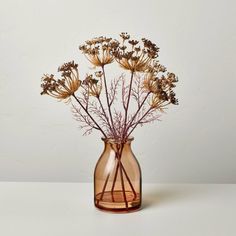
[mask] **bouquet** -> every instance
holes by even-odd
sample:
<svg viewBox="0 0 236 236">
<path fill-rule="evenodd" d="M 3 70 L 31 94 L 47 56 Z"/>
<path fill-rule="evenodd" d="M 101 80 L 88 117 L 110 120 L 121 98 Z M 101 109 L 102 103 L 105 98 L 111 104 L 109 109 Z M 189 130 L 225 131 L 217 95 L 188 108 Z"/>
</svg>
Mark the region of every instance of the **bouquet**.
<svg viewBox="0 0 236 236">
<path fill-rule="evenodd" d="M 85 75 L 83 79 L 79 74 L 78 64 L 73 61 L 65 63 L 57 69 L 61 75 L 58 79 L 54 74 L 45 74 L 42 78 L 42 95 L 46 94 L 57 99 L 71 102 L 73 115 L 80 123 L 80 127 L 84 130 L 84 134 L 90 134 L 94 129 L 100 131 L 105 138 L 110 138 L 124 142 L 133 132 L 137 126 L 152 122 L 158 119 L 167 106 L 171 104 L 177 105 L 178 101 L 173 90 L 175 84 L 178 80 L 175 74 L 167 71 L 166 67 L 159 63 L 158 59 L 159 48 L 149 40 L 144 38 L 140 42 L 133 39 L 126 33 L 120 33 L 120 40 L 104 37 L 98 37 L 87 41 L 79 47 L 86 58 L 93 66 L 93 72 Z M 105 69 L 112 63 L 116 63 L 126 72 L 115 78 L 109 78 L 106 73 Z M 116 101 L 122 104 L 122 110 L 118 110 L 115 105 Z M 132 114 L 129 108 L 132 103 Z M 117 98 L 120 91 L 119 102 Z M 76 105 L 72 100 L 76 101 Z"/>
<path fill-rule="evenodd" d="M 119 40 L 101 36 L 87 41 L 79 47 L 86 58 L 93 67 L 88 74 L 81 76 L 79 72 L 78 64 L 73 61 L 65 63 L 57 69 L 61 77 L 57 77 L 52 74 L 45 74 L 42 78 L 42 95 L 48 95 L 71 104 L 73 114 L 83 130 L 85 135 L 89 134 L 94 130 L 100 131 L 103 137 L 105 144 L 105 148 L 96 166 L 94 174 L 94 198 L 95 206 L 101 209 L 111 211 L 129 211 L 137 209 L 141 206 L 141 170 L 137 160 L 130 149 L 131 135 L 136 128 L 145 124 L 159 120 L 160 114 L 164 112 L 168 105 L 172 104 L 177 105 L 178 101 L 173 90 L 178 79 L 174 73 L 167 71 L 166 67 L 160 64 L 158 58 L 159 48 L 149 40 L 144 38 L 139 41 L 133 39 L 126 33 L 121 33 Z M 112 78 L 107 72 L 107 68 L 112 64 L 116 64 L 123 70 L 119 75 Z"/>
</svg>

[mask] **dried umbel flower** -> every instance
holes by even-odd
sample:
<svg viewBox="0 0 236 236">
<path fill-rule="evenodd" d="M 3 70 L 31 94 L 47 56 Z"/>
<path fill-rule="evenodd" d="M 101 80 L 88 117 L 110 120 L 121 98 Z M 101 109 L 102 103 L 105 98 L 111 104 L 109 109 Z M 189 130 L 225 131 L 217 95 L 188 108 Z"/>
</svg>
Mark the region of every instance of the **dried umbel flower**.
<svg viewBox="0 0 236 236">
<path fill-rule="evenodd" d="M 133 72 L 145 72 L 149 70 L 150 69 L 150 65 L 152 62 L 158 55 L 159 48 L 153 43 L 149 40 L 144 38 L 142 40 L 142 45 L 141 42 L 139 46 L 139 41 L 135 40 L 127 40 L 131 38 L 129 37 L 131 36 L 126 33 L 121 33 L 120 35 L 122 39 L 122 43 L 118 43 L 120 45 L 113 50 L 113 54 L 116 60 L 120 65 L 123 69 L 129 70 Z"/>
<path fill-rule="evenodd" d="M 86 91 L 87 91 L 88 96 L 93 96 L 98 98 L 100 95 L 102 88 L 102 86 L 101 81 L 98 80 L 93 77 L 93 75 L 87 75 L 85 79 L 83 80 L 82 85 L 84 86 Z"/>
<path fill-rule="evenodd" d="M 74 63 L 74 61 L 63 64 L 60 68 L 59 66 L 58 71 L 61 72 L 62 77 L 59 79 L 55 78 L 55 77 L 52 73 L 51 75 L 45 74 L 42 78 L 42 82 L 41 86 L 43 90 L 40 95 L 46 94 L 51 96 L 57 99 L 62 100 L 67 99 L 77 91 L 81 84 L 81 81 L 79 80 L 78 69 L 78 65 Z"/>
<path fill-rule="evenodd" d="M 79 48 L 90 62 L 95 66 L 102 67 L 107 64 L 108 64 L 112 63 L 114 58 L 110 51 L 114 50 L 118 45 L 118 43 L 110 38 L 108 38 L 101 36 L 102 37 L 95 38 L 91 40 L 86 41 L 85 44 L 80 46 Z"/>
<path fill-rule="evenodd" d="M 152 98 L 149 102 L 150 106 L 154 108 L 162 107 L 162 105 L 166 102 L 171 103 L 177 105 L 179 101 L 175 98 L 175 94 L 172 89 L 173 88 L 175 87 L 175 83 L 178 81 L 177 78 L 174 73 L 168 73 L 165 75 L 163 74 L 159 77 L 155 75 L 157 74 L 153 72 L 151 73 L 147 73 L 143 81 L 142 88 L 143 88 L 145 92 L 150 93 L 152 94 Z"/>
<path fill-rule="evenodd" d="M 152 60 L 147 67 L 147 72 L 151 73 L 155 75 L 157 75 L 157 74 L 162 72 L 162 73 L 166 72 L 166 67 L 160 64 L 159 61 L 155 60 Z"/>
<path fill-rule="evenodd" d="M 177 100 L 175 96 L 177 95 L 171 90 L 170 89 L 169 96 L 170 102 L 175 105 L 178 105 L 178 98 Z"/>
<path fill-rule="evenodd" d="M 152 73 L 148 73 L 145 75 L 145 79 L 144 77 L 142 88 L 145 89 L 143 90 L 147 92 L 156 93 L 158 89 L 158 85 L 157 80 L 158 78 Z"/>
</svg>

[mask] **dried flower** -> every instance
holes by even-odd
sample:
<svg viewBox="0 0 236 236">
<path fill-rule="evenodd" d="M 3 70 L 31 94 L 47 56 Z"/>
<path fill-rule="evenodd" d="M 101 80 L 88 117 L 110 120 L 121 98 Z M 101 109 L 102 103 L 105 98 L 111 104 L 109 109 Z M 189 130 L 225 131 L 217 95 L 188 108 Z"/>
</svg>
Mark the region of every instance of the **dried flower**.
<svg viewBox="0 0 236 236">
<path fill-rule="evenodd" d="M 124 41 L 129 39 L 130 37 L 130 35 L 126 32 L 122 32 L 120 35 L 120 36 L 123 40 Z"/>
<path fill-rule="evenodd" d="M 42 77 L 42 82 L 41 86 L 43 90 L 40 95 L 46 94 L 58 99 L 62 100 L 67 99 L 77 91 L 81 84 L 81 81 L 79 80 L 78 69 L 78 65 L 73 62 L 75 61 L 71 61 L 62 65 L 62 66 L 58 68 L 58 71 L 61 72 L 62 78 L 57 80 L 53 74 L 50 75 L 46 74 Z"/>
<path fill-rule="evenodd" d="M 157 74 L 162 72 L 162 73 L 166 72 L 166 67 L 160 64 L 159 61 L 155 60 L 152 60 L 150 64 L 149 64 L 147 68 L 147 72 L 152 73 L 156 75 L 157 75 Z"/>
<path fill-rule="evenodd" d="M 110 51 L 114 50 L 118 45 L 117 42 L 111 39 L 112 38 L 107 38 L 102 36 L 101 37 L 95 38 L 91 40 L 86 41 L 85 44 L 80 46 L 79 48 L 90 62 L 95 66 L 104 66 L 104 65 L 112 63 L 114 58 Z"/>
<path fill-rule="evenodd" d="M 90 96 L 99 97 L 102 89 L 102 86 L 101 82 L 93 77 L 93 75 L 87 75 L 85 79 L 83 80 L 82 84 L 87 87 L 88 95 Z"/>
<path fill-rule="evenodd" d="M 171 90 L 170 89 L 169 98 L 171 103 L 175 105 L 178 105 L 178 99 L 175 98 L 176 94 Z"/>
<path fill-rule="evenodd" d="M 165 102 L 168 102 L 173 104 L 176 105 L 178 104 L 178 100 L 175 98 L 175 94 L 172 89 L 173 88 L 175 87 L 175 83 L 178 81 L 174 73 L 169 73 L 169 71 L 165 77 L 164 73 L 160 78 L 157 76 L 155 76 L 156 72 L 151 72 L 153 73 L 147 73 L 143 81 L 142 88 L 143 88 L 145 92 L 151 93 L 153 94 L 151 99 L 149 103 L 151 107 L 156 108 Z"/>
<path fill-rule="evenodd" d="M 116 167 L 114 180 L 110 190 L 106 183 L 111 173 L 108 172 L 102 187 L 102 192 L 98 194 L 99 198 L 97 205 L 106 191 L 114 192 L 116 188 L 120 191 L 118 186 L 114 187 L 120 181 L 127 210 L 128 204 L 126 197 L 127 191 L 132 190 L 134 198 L 139 197 L 136 193 L 125 166 L 121 158 L 123 154 L 124 146 L 132 133 L 138 125 L 143 125 L 155 121 L 159 119 L 159 112 L 163 112 L 166 106 L 170 104 L 178 105 L 178 101 L 173 90 L 178 79 L 174 73 L 167 72 L 166 68 L 157 61 L 159 49 L 156 45 L 149 40 L 144 38 L 140 42 L 134 39 L 130 39 L 130 35 L 123 32 L 119 41 L 104 37 L 100 37 L 89 40 L 79 48 L 94 67 L 100 67 L 101 71 L 97 71 L 93 74 L 87 74 L 82 82 L 79 78 L 78 69 L 78 65 L 72 61 L 64 64 L 57 69 L 61 74 L 61 78 L 57 79 L 52 75 L 47 74 L 43 76 L 41 86 L 43 90 L 40 94 L 47 94 L 58 99 L 63 100 L 72 98 L 76 101 L 76 105 L 72 103 L 74 117 L 80 124 L 80 128 L 85 130 L 84 135 L 90 134 L 94 129 L 99 130 L 105 139 L 109 138 L 113 140 L 117 143 L 117 147 L 111 147 L 115 150 Z M 104 66 L 116 61 L 123 69 L 130 71 L 130 80 L 125 79 L 125 73 L 109 81 Z M 122 106 L 118 106 L 119 110 L 114 106 L 119 97 Z M 126 186 L 122 177 L 122 172 L 129 183 L 130 186 Z M 116 174 L 120 174 L 120 180 L 116 180 Z M 81 87 L 77 95 L 74 93 Z M 131 104 L 133 109 L 130 110 Z M 104 84 L 104 90 L 102 89 Z"/>
<path fill-rule="evenodd" d="M 113 49 L 113 54 L 116 60 L 120 65 L 122 68 L 135 72 L 144 72 L 149 70 L 151 62 L 155 59 L 158 55 L 159 48 L 149 40 L 148 40 L 144 38 L 142 40 L 142 46 L 143 47 L 139 46 L 138 47 L 139 41 L 133 39 L 128 41 L 128 43 L 131 47 L 131 48 L 126 45 L 126 40 L 127 40 L 131 37 L 126 33 L 121 33 L 122 43 L 117 47 Z"/>
<path fill-rule="evenodd" d="M 148 73 L 145 75 L 145 79 L 144 77 L 142 88 L 145 90 L 143 91 L 154 93 L 156 93 L 158 89 L 157 77 L 155 77 L 153 73 Z"/>
</svg>

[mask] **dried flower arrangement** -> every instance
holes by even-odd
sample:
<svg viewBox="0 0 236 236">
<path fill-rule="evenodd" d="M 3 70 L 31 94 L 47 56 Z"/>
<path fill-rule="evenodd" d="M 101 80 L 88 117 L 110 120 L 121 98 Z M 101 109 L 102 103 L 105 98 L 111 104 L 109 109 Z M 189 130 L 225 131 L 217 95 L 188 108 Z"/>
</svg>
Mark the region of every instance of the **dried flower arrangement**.
<svg viewBox="0 0 236 236">
<path fill-rule="evenodd" d="M 90 134 L 93 129 L 99 130 L 105 138 L 111 138 L 125 142 L 137 126 L 157 120 L 168 104 L 178 104 L 173 88 L 178 80 L 174 73 L 167 72 L 166 68 L 157 61 L 159 49 L 156 45 L 149 40 L 143 38 L 141 42 L 133 39 L 126 33 L 120 33 L 121 40 L 115 40 L 111 38 L 101 37 L 86 41 L 84 45 L 80 46 L 79 48 L 88 60 L 94 67 L 100 69 L 93 74 L 88 74 L 82 81 L 80 78 L 77 64 L 72 61 L 64 64 L 57 69 L 61 74 L 61 78 L 57 79 L 53 74 L 45 74 L 42 78 L 42 82 L 41 86 L 43 90 L 40 94 L 46 94 L 60 100 L 71 101 L 72 96 L 79 105 L 72 104 L 72 110 L 75 117 L 81 124 L 81 128 L 85 129 L 85 134 Z M 124 74 L 112 80 L 108 81 L 105 71 L 105 67 L 112 63 L 118 63 L 124 70 L 129 71 L 130 78 L 125 78 Z M 121 92 L 123 111 L 118 111 L 113 105 L 116 99 L 119 87 Z M 137 110 L 129 115 L 129 107 L 132 99 L 135 101 Z M 105 105 L 102 99 L 103 94 L 105 97 Z M 79 94 L 74 94 L 79 91 Z"/>
<path fill-rule="evenodd" d="M 115 211 L 129 211 L 137 209 L 141 206 L 141 171 L 138 163 L 131 150 L 129 145 L 132 140 L 130 136 L 138 125 L 141 125 L 158 120 L 161 112 L 170 104 L 178 104 L 173 88 L 178 80 L 174 73 L 167 72 L 166 68 L 157 61 L 159 49 L 154 43 L 144 38 L 140 42 L 131 38 L 127 33 L 120 33 L 121 40 L 104 37 L 100 37 L 89 40 L 79 48 L 96 70 L 91 74 L 87 74 L 83 80 L 80 79 L 78 65 L 73 61 L 64 64 L 57 69 L 62 74 L 58 80 L 53 74 L 45 74 L 42 79 L 42 90 L 41 94 L 47 94 L 59 100 L 63 100 L 72 104 L 72 111 L 75 117 L 80 123 L 85 135 L 91 133 L 94 129 L 101 132 L 105 141 L 105 149 L 96 166 L 95 170 L 94 187 L 95 193 L 94 198 L 96 207 L 104 210 Z M 116 63 L 126 72 L 113 79 L 108 79 L 105 69 L 110 63 Z M 117 110 L 116 104 L 119 100 L 122 108 Z"/>
</svg>

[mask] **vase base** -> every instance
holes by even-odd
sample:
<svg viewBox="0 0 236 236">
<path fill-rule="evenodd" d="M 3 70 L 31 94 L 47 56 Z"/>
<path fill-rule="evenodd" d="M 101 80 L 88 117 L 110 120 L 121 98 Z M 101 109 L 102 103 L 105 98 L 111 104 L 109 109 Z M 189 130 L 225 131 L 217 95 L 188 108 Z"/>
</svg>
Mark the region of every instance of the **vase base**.
<svg viewBox="0 0 236 236">
<path fill-rule="evenodd" d="M 102 193 L 97 194 L 95 200 L 95 206 L 101 210 L 119 213 L 125 213 L 134 211 L 138 210 L 141 206 L 141 201 L 140 196 L 139 194 L 135 194 L 131 191 L 126 191 L 124 192 L 120 190 L 116 191 L 107 191 L 102 194 Z"/>
</svg>

